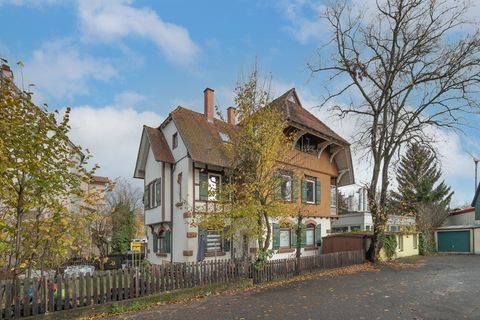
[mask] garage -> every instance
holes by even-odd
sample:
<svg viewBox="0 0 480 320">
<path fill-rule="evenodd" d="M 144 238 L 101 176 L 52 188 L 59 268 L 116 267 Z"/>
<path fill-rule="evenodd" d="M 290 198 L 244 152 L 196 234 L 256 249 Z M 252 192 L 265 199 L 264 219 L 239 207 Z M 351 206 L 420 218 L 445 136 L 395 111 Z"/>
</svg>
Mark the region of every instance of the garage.
<svg viewBox="0 0 480 320">
<path fill-rule="evenodd" d="M 454 230 L 442 231 L 438 230 L 437 233 L 437 242 L 438 252 L 448 252 L 467 253 L 471 253 L 471 230 Z"/>
</svg>

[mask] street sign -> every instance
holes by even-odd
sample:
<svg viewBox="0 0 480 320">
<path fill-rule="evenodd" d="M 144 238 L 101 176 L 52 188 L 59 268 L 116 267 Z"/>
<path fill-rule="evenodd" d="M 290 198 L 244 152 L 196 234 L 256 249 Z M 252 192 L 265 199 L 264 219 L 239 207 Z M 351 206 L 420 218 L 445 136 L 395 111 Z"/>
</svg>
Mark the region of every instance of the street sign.
<svg viewBox="0 0 480 320">
<path fill-rule="evenodd" d="M 142 247 L 142 243 L 140 242 L 131 242 L 131 243 L 130 247 L 131 251 L 137 252 L 141 252 Z"/>
</svg>

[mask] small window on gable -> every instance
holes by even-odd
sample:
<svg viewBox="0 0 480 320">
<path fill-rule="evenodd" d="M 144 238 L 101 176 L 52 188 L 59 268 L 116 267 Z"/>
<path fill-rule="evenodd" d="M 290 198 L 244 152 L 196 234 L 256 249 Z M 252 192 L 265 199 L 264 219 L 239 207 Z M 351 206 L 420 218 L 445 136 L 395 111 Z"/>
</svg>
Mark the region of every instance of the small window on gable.
<svg viewBox="0 0 480 320">
<path fill-rule="evenodd" d="M 230 142 L 230 139 L 228 135 L 222 132 L 219 132 L 219 135 L 222 141 L 225 142 Z"/>
<path fill-rule="evenodd" d="M 174 133 L 172 137 L 172 149 L 175 149 L 178 145 L 178 133 Z"/>
</svg>

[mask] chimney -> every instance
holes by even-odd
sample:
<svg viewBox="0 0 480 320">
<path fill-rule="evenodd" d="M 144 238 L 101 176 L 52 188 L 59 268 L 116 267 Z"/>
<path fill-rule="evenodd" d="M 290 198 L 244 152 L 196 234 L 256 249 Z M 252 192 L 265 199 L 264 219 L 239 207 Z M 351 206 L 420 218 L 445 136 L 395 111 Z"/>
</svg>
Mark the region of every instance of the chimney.
<svg viewBox="0 0 480 320">
<path fill-rule="evenodd" d="M 237 124 L 236 123 L 236 109 L 233 107 L 228 107 L 227 110 L 227 123 L 233 125 Z"/>
<path fill-rule="evenodd" d="M 209 121 L 213 121 L 214 115 L 214 90 L 207 87 L 204 91 L 204 113 L 206 117 L 207 117 Z"/>
<path fill-rule="evenodd" d="M 0 78 L 6 79 L 10 81 L 14 80 L 13 79 L 13 73 L 8 65 L 4 64 L 2 64 L 1 67 L 1 71 Z"/>
</svg>

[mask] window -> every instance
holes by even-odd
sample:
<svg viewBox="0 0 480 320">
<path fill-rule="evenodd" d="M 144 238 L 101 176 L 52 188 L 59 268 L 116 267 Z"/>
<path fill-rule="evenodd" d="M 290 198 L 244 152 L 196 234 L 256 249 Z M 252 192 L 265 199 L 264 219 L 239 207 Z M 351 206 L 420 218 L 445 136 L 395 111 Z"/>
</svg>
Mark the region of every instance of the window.
<svg viewBox="0 0 480 320">
<path fill-rule="evenodd" d="M 366 231 L 370 231 L 371 230 L 371 226 L 370 225 L 366 225 L 365 228 Z"/>
<path fill-rule="evenodd" d="M 361 230 L 361 227 L 359 226 L 351 226 L 351 232 L 357 232 Z"/>
<path fill-rule="evenodd" d="M 393 232 L 398 231 L 398 230 L 397 226 L 391 225 L 389 226 L 389 230 Z"/>
<path fill-rule="evenodd" d="M 309 203 L 315 203 L 315 180 L 309 179 L 307 179 L 306 182 L 306 202 Z"/>
<path fill-rule="evenodd" d="M 160 178 L 153 181 L 146 186 L 145 185 L 144 201 L 144 205 L 145 209 L 151 209 L 156 207 L 160 205 L 161 203 L 162 198 L 161 187 L 161 180 Z"/>
<path fill-rule="evenodd" d="M 288 175 L 282 175 L 281 178 L 281 198 L 286 201 L 292 201 L 292 177 Z"/>
<path fill-rule="evenodd" d="M 218 193 L 221 181 L 221 175 L 216 173 L 212 173 L 203 171 L 199 171 L 199 183 L 195 187 L 196 200 L 205 201 L 217 201 L 217 193 Z"/>
<path fill-rule="evenodd" d="M 330 190 L 332 191 L 330 192 L 331 198 L 331 207 L 336 207 L 337 205 L 337 187 L 335 185 L 331 185 Z"/>
<path fill-rule="evenodd" d="M 172 149 L 175 149 L 178 145 L 178 133 L 174 133 L 172 137 Z"/>
<path fill-rule="evenodd" d="M 220 178 L 221 176 L 217 174 L 213 174 L 209 173 L 208 176 L 208 199 L 209 201 L 213 201 L 217 200 L 217 192 L 219 191 L 218 189 L 220 185 Z"/>
<path fill-rule="evenodd" d="M 225 142 L 230 142 L 230 139 L 228 135 L 222 132 L 219 132 L 219 135 L 222 141 Z"/>
<path fill-rule="evenodd" d="M 153 252 L 158 253 L 170 253 L 171 251 L 171 232 L 169 231 L 161 231 L 160 235 L 157 236 L 157 232 L 153 232 L 152 236 L 153 246 Z"/>
<path fill-rule="evenodd" d="M 330 230 L 332 230 L 332 233 L 343 233 L 348 231 L 348 227 L 334 227 Z"/>
<path fill-rule="evenodd" d="M 417 234 L 413 234 L 413 249 L 417 249 L 418 247 L 418 241 L 417 237 L 418 238 Z"/>
<path fill-rule="evenodd" d="M 315 244 L 315 225 L 311 224 L 309 224 L 308 226 L 307 224 L 306 230 L 305 237 L 306 235 L 306 240 L 305 242 L 307 247 L 313 247 Z"/>
<path fill-rule="evenodd" d="M 283 228 L 281 229 L 280 230 L 280 248 L 290 248 L 290 235 L 291 229 Z"/>
<path fill-rule="evenodd" d="M 403 237 L 402 235 L 398 235 L 398 245 L 399 251 L 403 251 L 404 250 L 403 241 Z"/>
</svg>

